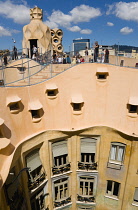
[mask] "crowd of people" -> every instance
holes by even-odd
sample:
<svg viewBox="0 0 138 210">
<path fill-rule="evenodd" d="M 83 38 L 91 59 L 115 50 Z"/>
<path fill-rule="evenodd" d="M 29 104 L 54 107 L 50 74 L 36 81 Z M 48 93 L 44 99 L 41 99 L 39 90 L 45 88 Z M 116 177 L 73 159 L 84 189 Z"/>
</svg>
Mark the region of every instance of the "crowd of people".
<svg viewBox="0 0 138 210">
<path fill-rule="evenodd" d="M 94 45 L 94 53 L 92 58 L 91 54 L 90 56 L 87 46 L 84 52 L 84 56 L 81 56 L 77 51 L 73 57 L 70 57 L 70 55 L 64 54 L 63 55 L 59 54 L 53 53 L 52 60 L 51 62 L 54 64 L 75 64 L 87 62 L 94 62 L 109 63 L 109 51 L 106 47 L 106 49 L 102 49 L 102 50 L 99 54 L 99 45 L 97 41 L 96 41 Z M 33 44 L 32 53 L 32 59 L 36 61 L 38 61 L 39 55 L 37 47 L 34 45 Z M 14 45 L 13 49 L 12 58 L 14 60 L 18 59 L 17 49 Z M 5 54 L 4 59 L 4 65 L 6 66 L 8 62 L 7 60 L 7 56 Z M 24 54 L 20 57 L 23 58 L 27 56 Z"/>
</svg>

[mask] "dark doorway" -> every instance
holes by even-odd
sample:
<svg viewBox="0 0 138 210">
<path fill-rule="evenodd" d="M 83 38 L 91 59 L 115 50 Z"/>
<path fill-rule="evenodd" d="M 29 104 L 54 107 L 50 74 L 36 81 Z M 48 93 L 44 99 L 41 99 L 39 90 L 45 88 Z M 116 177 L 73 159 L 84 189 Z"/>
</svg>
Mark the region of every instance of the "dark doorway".
<svg viewBox="0 0 138 210">
<path fill-rule="evenodd" d="M 31 39 L 30 42 L 30 54 L 32 59 L 33 51 L 32 52 L 33 44 L 36 48 L 37 46 L 37 39 Z"/>
</svg>

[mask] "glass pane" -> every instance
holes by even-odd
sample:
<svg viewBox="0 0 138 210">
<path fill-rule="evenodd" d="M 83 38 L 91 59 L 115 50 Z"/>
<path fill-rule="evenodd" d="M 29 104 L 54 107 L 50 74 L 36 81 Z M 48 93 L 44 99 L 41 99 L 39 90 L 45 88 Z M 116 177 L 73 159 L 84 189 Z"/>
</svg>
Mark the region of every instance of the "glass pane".
<svg viewBox="0 0 138 210">
<path fill-rule="evenodd" d="M 90 185 L 89 195 L 92 196 L 93 194 L 93 182 L 91 182 Z"/>
<path fill-rule="evenodd" d="M 91 156 L 91 162 L 95 162 L 95 153 L 92 153 Z"/>
<path fill-rule="evenodd" d="M 109 194 L 110 194 L 110 193 L 112 190 L 112 181 L 109 180 L 107 183 L 107 189 L 106 193 Z"/>
<path fill-rule="evenodd" d="M 137 202 L 138 202 L 138 188 L 135 188 L 134 201 Z"/>
<path fill-rule="evenodd" d="M 117 182 L 114 183 L 113 195 L 118 196 L 119 189 L 119 185 L 121 185 Z"/>
<path fill-rule="evenodd" d="M 61 185 L 60 188 L 60 199 L 64 197 L 63 194 L 63 185 Z"/>
<path fill-rule="evenodd" d="M 118 155 L 117 160 L 121 162 L 123 161 L 123 157 L 124 147 L 119 146 L 118 153 Z"/>
<path fill-rule="evenodd" d="M 83 195 L 83 182 L 80 182 L 80 194 Z"/>
<path fill-rule="evenodd" d="M 116 155 L 116 149 L 117 149 L 115 145 L 112 145 L 111 150 L 110 158 L 111 160 L 115 160 L 116 158 L 115 159 Z"/>
<path fill-rule="evenodd" d="M 84 154 L 82 152 L 81 157 L 81 162 L 84 162 Z"/>
<path fill-rule="evenodd" d="M 86 162 L 89 162 L 89 154 L 86 154 Z"/>
<path fill-rule="evenodd" d="M 58 192 L 58 187 L 55 187 L 55 200 L 57 200 Z"/>
<path fill-rule="evenodd" d="M 85 195 L 88 195 L 88 182 L 85 182 Z"/>
<path fill-rule="evenodd" d="M 66 164 L 67 163 L 66 158 L 67 160 L 67 155 L 63 155 L 63 164 Z"/>
</svg>

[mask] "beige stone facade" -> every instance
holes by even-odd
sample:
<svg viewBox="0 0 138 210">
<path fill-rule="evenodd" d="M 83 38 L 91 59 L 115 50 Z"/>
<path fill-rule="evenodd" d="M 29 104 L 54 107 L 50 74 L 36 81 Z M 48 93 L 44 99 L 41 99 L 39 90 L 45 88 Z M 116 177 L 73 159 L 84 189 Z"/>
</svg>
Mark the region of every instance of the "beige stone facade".
<svg viewBox="0 0 138 210">
<path fill-rule="evenodd" d="M 138 87 L 138 74 L 137 69 L 116 66 L 97 63 L 87 63 L 76 65 L 56 76 L 39 84 L 25 87 L 1 87 L 0 96 L 1 96 L 0 105 L 1 109 L 0 122 L 0 188 L 0 210 L 19 209 L 25 209 L 29 210 L 33 209 L 42 210 L 47 209 L 51 210 L 55 209 L 74 210 L 88 209 L 95 210 L 134 210 L 138 209 L 138 95 L 137 91 Z"/>
</svg>

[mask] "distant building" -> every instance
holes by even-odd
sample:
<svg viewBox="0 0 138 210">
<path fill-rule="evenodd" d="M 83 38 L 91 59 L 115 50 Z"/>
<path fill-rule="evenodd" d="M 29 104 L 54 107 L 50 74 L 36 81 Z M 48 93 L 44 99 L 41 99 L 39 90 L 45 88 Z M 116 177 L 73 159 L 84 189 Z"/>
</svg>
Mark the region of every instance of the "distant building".
<svg viewBox="0 0 138 210">
<path fill-rule="evenodd" d="M 79 52 L 81 50 L 85 50 L 86 46 L 89 50 L 90 46 L 90 39 L 85 39 L 79 38 L 81 39 L 77 39 L 73 40 L 73 52 Z"/>
</svg>

